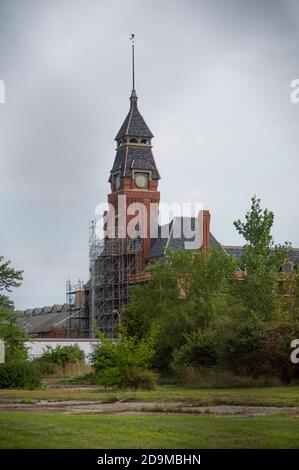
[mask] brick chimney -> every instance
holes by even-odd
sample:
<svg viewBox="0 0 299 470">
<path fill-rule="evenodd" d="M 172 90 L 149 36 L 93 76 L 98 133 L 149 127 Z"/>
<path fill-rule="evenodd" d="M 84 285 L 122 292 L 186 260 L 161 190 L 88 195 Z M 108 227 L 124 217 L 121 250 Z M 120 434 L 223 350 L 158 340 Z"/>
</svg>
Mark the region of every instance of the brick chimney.
<svg viewBox="0 0 299 470">
<path fill-rule="evenodd" d="M 211 216 L 209 211 L 208 210 L 204 210 L 200 213 L 202 225 L 202 249 L 207 251 L 210 247 L 210 222 Z"/>
</svg>

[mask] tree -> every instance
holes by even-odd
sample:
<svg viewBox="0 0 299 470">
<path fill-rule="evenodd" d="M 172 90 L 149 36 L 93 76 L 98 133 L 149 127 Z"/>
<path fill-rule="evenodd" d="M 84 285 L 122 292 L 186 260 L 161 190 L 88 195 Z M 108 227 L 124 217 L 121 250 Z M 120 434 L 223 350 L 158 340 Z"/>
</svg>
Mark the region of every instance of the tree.
<svg viewBox="0 0 299 470">
<path fill-rule="evenodd" d="M 287 259 L 291 250 L 291 244 L 286 242 L 284 245 L 275 245 L 273 239 L 271 232 L 274 220 L 274 213 L 266 209 L 262 211 L 261 204 L 261 200 L 254 195 L 251 200 L 251 209 L 247 213 L 245 217 L 245 223 L 238 219 L 234 224 L 239 234 L 243 236 L 247 243 L 245 244 L 240 262 L 240 267 L 246 274 L 242 281 L 236 281 L 234 284 L 234 293 L 236 300 L 241 302 L 247 315 L 249 314 L 258 315 L 260 319 L 270 319 L 275 315 L 281 293 L 281 270 Z"/>
<path fill-rule="evenodd" d="M 19 361 L 27 358 L 27 350 L 24 344 L 24 342 L 28 337 L 22 330 L 18 322 L 19 318 L 23 316 L 19 312 L 15 312 L 13 302 L 5 295 L 0 294 L 0 337 L 4 339 L 6 350 L 6 361 Z M 4 259 L 1 255 L 0 260 L 0 291 L 4 291 L 11 292 L 12 288 L 20 286 L 23 278 L 22 273 L 24 271 L 17 271 L 10 266 L 10 261 L 3 262 Z"/>
<path fill-rule="evenodd" d="M 238 220 L 233 223 L 238 231 L 246 240 L 239 266 L 245 273 L 244 279 L 232 282 L 232 296 L 236 302 L 220 343 L 222 366 L 231 370 L 234 374 L 251 376 L 276 377 L 287 383 L 298 374 L 289 357 L 291 339 L 298 337 L 299 325 L 298 319 L 299 307 L 299 278 L 297 270 L 284 272 L 284 268 L 291 252 L 291 244 L 275 245 L 271 232 L 274 220 L 274 213 L 266 209 L 262 211 L 260 199 L 254 196 L 251 201 L 251 209 L 247 212 L 244 223 Z"/>
<path fill-rule="evenodd" d="M 160 328 L 155 363 L 160 369 L 169 368 L 174 352 L 186 342 L 186 335 L 197 329 L 206 330 L 217 316 L 224 314 L 227 308 L 229 293 L 229 284 L 233 276 L 236 266 L 235 260 L 229 256 L 221 249 L 213 249 L 209 251 L 194 251 L 188 250 L 168 251 L 165 260 L 156 263 L 147 268 L 151 275 L 151 281 L 143 286 L 134 286 L 131 291 L 131 306 L 123 313 L 122 321 L 126 326 L 129 333 L 141 338 L 147 333 L 153 323 L 158 323 Z"/>
<path fill-rule="evenodd" d="M 23 271 L 17 271 L 11 267 L 10 266 L 10 261 L 3 262 L 4 258 L 3 256 L 0 256 L 0 291 L 5 289 L 6 291 L 11 292 L 12 287 L 18 287 L 20 286 L 23 279 Z"/>
<path fill-rule="evenodd" d="M 16 312 L 9 308 L 2 308 L 0 311 L 0 337 L 4 340 L 5 346 L 5 358 L 6 362 L 16 362 L 23 361 L 27 359 L 27 349 L 24 343 L 29 337 L 22 329 L 18 321 L 19 319 L 23 318 L 23 314 L 19 312 Z"/>
</svg>

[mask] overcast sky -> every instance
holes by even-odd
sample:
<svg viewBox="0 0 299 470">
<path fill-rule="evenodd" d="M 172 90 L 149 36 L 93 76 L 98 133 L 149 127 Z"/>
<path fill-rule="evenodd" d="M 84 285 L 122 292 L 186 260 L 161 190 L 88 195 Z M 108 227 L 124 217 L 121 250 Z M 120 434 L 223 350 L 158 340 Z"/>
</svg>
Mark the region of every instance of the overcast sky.
<svg viewBox="0 0 299 470">
<path fill-rule="evenodd" d="M 231 222 L 244 215 L 254 192 L 261 197 L 263 204 L 275 212 L 274 236 L 277 242 L 288 240 L 299 247 L 299 188 L 299 106 L 290 103 L 290 82 L 299 76 L 299 6 L 297 0 L 204 0 L 0 0 L 0 77 L 6 84 L 6 103 L 0 105 L 0 254 L 11 260 L 15 268 L 24 269 L 24 284 L 12 294 L 18 309 L 65 302 L 65 280 L 88 279 L 88 226 L 97 203 L 105 201 L 109 188 L 108 179 L 115 155 L 114 138 L 128 111 L 131 87 L 130 34 L 136 33 L 136 84 L 140 109 L 154 135 L 154 154 L 161 176 L 161 200 L 165 202 L 203 202 L 212 214 L 212 233 L 223 244 L 243 244 Z"/>
</svg>

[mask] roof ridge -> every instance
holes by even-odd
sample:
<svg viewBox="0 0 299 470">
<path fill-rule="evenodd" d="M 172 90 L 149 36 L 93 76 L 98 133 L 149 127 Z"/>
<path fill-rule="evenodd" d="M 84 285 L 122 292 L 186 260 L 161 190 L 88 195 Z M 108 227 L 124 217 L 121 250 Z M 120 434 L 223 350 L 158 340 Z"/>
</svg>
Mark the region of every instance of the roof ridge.
<svg viewBox="0 0 299 470">
<path fill-rule="evenodd" d="M 128 134 L 128 132 L 131 122 L 133 111 L 133 102 L 131 99 L 131 104 L 129 112 L 128 116 L 129 114 L 129 117 L 128 122 L 126 130 L 126 134 Z"/>
</svg>

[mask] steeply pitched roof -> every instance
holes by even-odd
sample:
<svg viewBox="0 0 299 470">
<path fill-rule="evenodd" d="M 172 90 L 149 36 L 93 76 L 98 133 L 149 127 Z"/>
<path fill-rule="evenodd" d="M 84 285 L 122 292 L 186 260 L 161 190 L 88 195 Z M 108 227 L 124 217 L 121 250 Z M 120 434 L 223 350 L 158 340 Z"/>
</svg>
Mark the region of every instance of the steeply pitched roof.
<svg viewBox="0 0 299 470">
<path fill-rule="evenodd" d="M 124 121 L 115 139 L 118 140 L 126 136 L 143 137 L 152 139 L 153 135 L 146 123 L 143 117 L 138 109 L 137 102 L 137 96 L 135 90 L 133 90 L 130 99 L 131 104 L 129 112 Z"/>
<path fill-rule="evenodd" d="M 151 179 L 161 179 L 155 163 L 154 157 L 152 151 L 150 147 L 134 146 L 127 146 L 119 148 L 117 151 L 111 173 L 118 171 L 120 171 L 121 175 L 127 177 L 132 177 L 132 170 L 147 170 L 151 171 Z M 111 175 L 109 180 L 111 182 Z"/>
<path fill-rule="evenodd" d="M 192 233 L 195 230 L 197 218 L 193 217 L 175 217 L 170 223 L 159 227 L 158 234 L 158 238 L 154 240 L 148 256 L 149 259 L 166 256 L 165 255 L 167 248 L 174 250 L 186 249 L 190 243 L 189 248 L 192 248 L 192 241 L 194 244 L 194 249 L 199 248 L 198 241 Z M 212 247 L 221 246 L 214 236 L 210 232 L 210 244 Z"/>
</svg>

